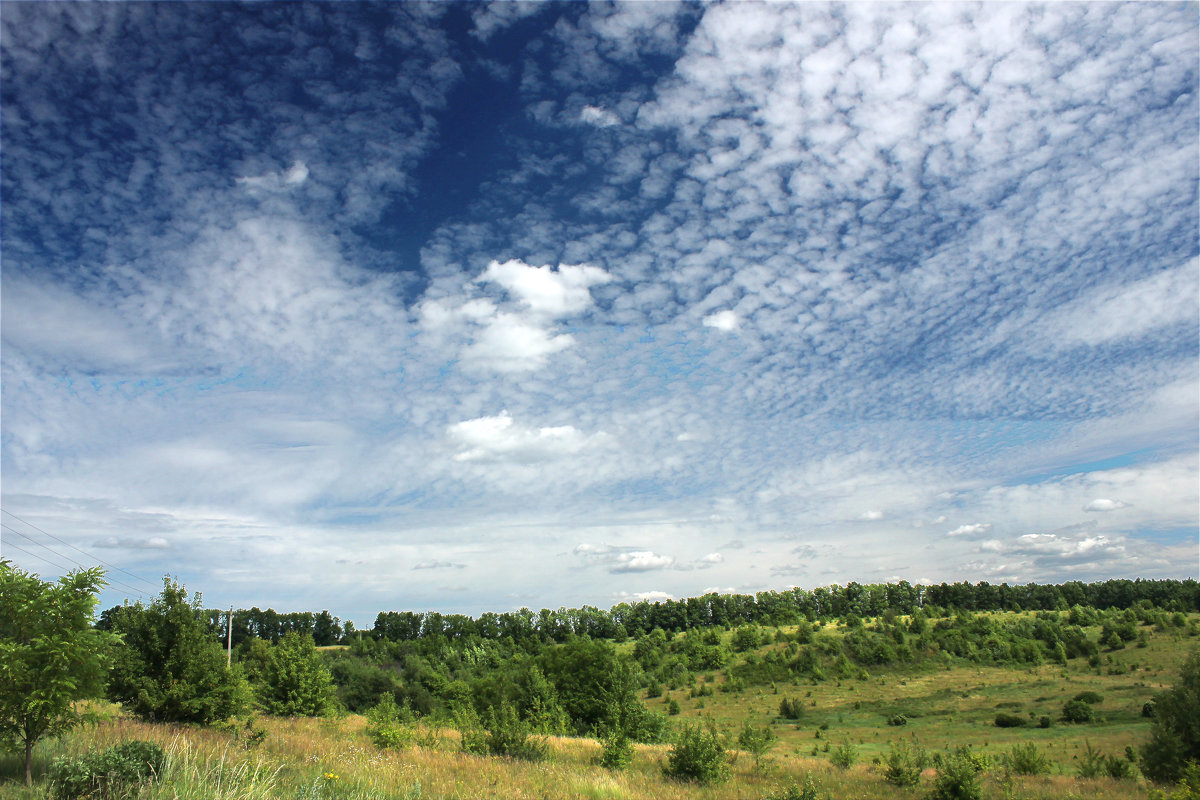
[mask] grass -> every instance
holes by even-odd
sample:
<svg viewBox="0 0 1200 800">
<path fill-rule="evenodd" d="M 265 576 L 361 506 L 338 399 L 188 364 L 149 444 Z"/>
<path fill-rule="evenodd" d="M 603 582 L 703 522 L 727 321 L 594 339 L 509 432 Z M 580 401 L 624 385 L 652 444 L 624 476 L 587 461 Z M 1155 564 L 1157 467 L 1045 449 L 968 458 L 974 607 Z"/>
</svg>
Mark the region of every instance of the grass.
<svg viewBox="0 0 1200 800">
<path fill-rule="evenodd" d="M 996 764 L 982 776 L 983 797 L 1046 800 L 1092 797 L 1119 800 L 1148 797 L 1149 786 L 1144 780 L 1081 779 L 1074 774 L 1087 746 L 1117 757 L 1146 740 L 1150 721 L 1141 716 L 1142 703 L 1173 682 L 1194 640 L 1173 631 L 1156 633 L 1148 629 L 1149 646 L 1106 653 L 1097 669 L 1081 661 L 1023 669 L 958 665 L 876 671 L 867 678 L 752 686 L 738 693 L 689 698 L 684 687 L 668 693 L 682 706 L 677 721 L 693 721 L 709 716 L 734 737 L 745 721 L 771 726 L 778 736 L 765 767 L 757 770 L 749 754 L 738 754 L 729 781 L 709 788 L 669 780 L 661 773 L 670 747 L 638 745 L 630 769 L 615 774 L 597 766 L 600 744 L 588 738 L 549 737 L 549 758 L 535 763 L 473 756 L 459 752 L 456 731 L 430 729 L 421 747 L 383 751 L 370 744 L 362 716 L 331 719 L 263 718 L 256 724 L 267 732 L 261 744 L 247 749 L 231 730 L 145 723 L 124 717 L 114 707 L 101 723 L 36 747 L 34 774 L 44 775 L 52 759 L 137 738 L 157 742 L 169 753 L 164 776 L 140 795 L 147 800 L 254 800 L 272 798 L 315 800 L 382 800 L 428 798 L 439 800 L 590 798 L 601 800 L 749 800 L 780 795 L 789 784 L 802 785 L 811 774 L 821 798 L 860 800 L 925 796 L 934 774 L 927 768 L 917 789 L 898 789 L 883 781 L 883 762 L 892 741 L 918 742 L 932 753 L 965 744 L 993 757 Z M 1035 744 L 1051 763 L 1049 775 L 1005 778 L 998 758 L 1015 744 Z M 50 797 L 44 778 L 28 791 L 22 784 L 23 766 L 17 756 L 0 756 L 0 800 L 26 800 Z M 1096 722 L 1085 725 L 1059 723 L 1063 703 L 1085 689 L 1100 693 Z M 796 722 L 778 720 L 779 702 L 785 695 L 804 701 L 804 717 Z M 995 714 L 1000 711 L 1034 717 L 1033 727 L 995 728 Z M 844 771 L 830 764 L 830 754 L 844 742 L 855 748 L 856 762 Z M 904 726 L 889 726 L 886 719 L 901 713 L 909 720 Z M 1056 720 L 1051 728 L 1036 727 L 1036 718 L 1044 715 Z M 651 710 L 663 710 L 663 698 L 646 701 Z M 723 676 L 711 672 L 703 678 L 716 684 Z"/>
</svg>

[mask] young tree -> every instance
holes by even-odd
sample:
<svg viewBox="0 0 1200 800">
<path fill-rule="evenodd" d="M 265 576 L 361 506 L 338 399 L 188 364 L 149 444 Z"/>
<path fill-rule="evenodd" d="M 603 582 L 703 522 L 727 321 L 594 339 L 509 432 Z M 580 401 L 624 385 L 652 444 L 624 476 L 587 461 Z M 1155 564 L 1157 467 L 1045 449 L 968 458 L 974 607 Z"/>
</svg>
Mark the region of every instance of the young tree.
<svg viewBox="0 0 1200 800">
<path fill-rule="evenodd" d="M 264 710 L 275 716 L 321 716 L 333 710 L 336 704 L 336 696 L 331 673 L 321 662 L 312 637 L 291 632 L 286 634 L 271 651 L 263 672 L 259 695 Z"/>
<path fill-rule="evenodd" d="M 1192 653 L 1183 665 L 1178 683 L 1169 690 L 1155 696 L 1154 718 L 1150 739 L 1141 749 L 1141 769 L 1147 777 L 1158 783 L 1172 783 L 1181 779 L 1189 762 L 1200 764 L 1200 649 Z"/>
<path fill-rule="evenodd" d="M 227 669 L 226 656 L 220 643 L 210 635 L 201 616 L 202 607 L 198 593 L 190 602 L 183 586 L 168 578 L 160 597 L 147 607 L 140 603 L 116 609 L 109 619 L 112 629 L 123 637 L 125 646 L 118 649 L 109 684 L 109 697 L 144 718 L 160 721 L 195 722 L 205 724 L 235 716 L 243 711 L 250 699 L 249 689 L 238 665 Z"/>
<path fill-rule="evenodd" d="M 42 581 L 35 575 L 21 571 L 6 561 L 0 561 L 0 739 L 5 745 L 24 746 L 26 785 L 32 784 L 31 766 L 33 746 L 40 739 L 59 735 L 82 721 L 83 715 L 72 706 L 76 701 L 102 694 L 112 636 L 92 628 L 92 617 L 99 590 L 105 583 L 100 568 L 75 571 L 59 579 L 57 584 Z"/>
</svg>

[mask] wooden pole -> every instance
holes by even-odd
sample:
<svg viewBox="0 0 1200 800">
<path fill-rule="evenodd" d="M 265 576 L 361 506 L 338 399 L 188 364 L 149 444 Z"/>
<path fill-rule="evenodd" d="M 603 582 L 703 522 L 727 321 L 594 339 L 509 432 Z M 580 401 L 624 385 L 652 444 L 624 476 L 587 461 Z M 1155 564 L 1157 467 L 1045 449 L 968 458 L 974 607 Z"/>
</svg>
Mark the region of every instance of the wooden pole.
<svg viewBox="0 0 1200 800">
<path fill-rule="evenodd" d="M 227 669 L 231 669 L 231 653 L 233 606 L 231 606 L 228 619 L 227 638 Z"/>
</svg>

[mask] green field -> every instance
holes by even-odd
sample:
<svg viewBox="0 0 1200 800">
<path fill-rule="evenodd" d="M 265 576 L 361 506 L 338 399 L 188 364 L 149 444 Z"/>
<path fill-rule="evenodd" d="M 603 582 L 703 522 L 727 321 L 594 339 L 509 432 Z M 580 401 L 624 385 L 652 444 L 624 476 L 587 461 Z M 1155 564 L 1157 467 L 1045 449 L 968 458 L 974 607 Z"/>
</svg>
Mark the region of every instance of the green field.
<svg viewBox="0 0 1200 800">
<path fill-rule="evenodd" d="M 366 735 L 364 718 L 354 714 L 324 719 L 258 718 L 253 725 L 266 733 L 259 744 L 249 743 L 244 730 L 149 724 L 123 716 L 117 706 L 101 705 L 104 721 L 38 746 L 34 773 L 43 775 L 51 759 L 132 739 L 155 740 L 170 755 L 161 780 L 142 789 L 141 798 L 462 798 L 630 798 L 775 798 L 810 779 L 820 798 L 926 797 L 934 777 L 934 768 L 926 769 L 917 788 L 896 788 L 883 780 L 883 763 L 893 742 L 905 742 L 937 754 L 965 744 L 991 760 L 980 778 L 984 798 L 1145 798 L 1156 790 L 1134 770 L 1132 779 L 1084 779 L 1076 774 L 1089 749 L 1122 758 L 1145 742 L 1151 723 L 1141 712 L 1155 692 L 1172 685 L 1186 656 L 1198 645 L 1194 614 L 1185 627 L 1140 626 L 1140 641 L 1118 650 L 1102 650 L 1098 658 L 1026 667 L 980 666 L 949 658 L 867 671 L 856 668 L 853 677 L 747 684 L 732 692 L 722 689 L 729 676 L 783 648 L 794 628 L 765 629 L 781 641 L 737 654 L 727 669 L 696 673 L 686 684 L 644 701 L 651 710 L 663 711 L 671 699 L 679 703 L 675 723 L 710 720 L 733 739 L 746 721 L 772 729 L 778 736 L 763 765 L 735 749 L 729 780 L 708 787 L 667 779 L 661 771 L 671 745 L 638 745 L 630 768 L 614 773 L 595 764 L 601 745 L 587 738 L 547 737 L 548 757 L 535 763 L 460 753 L 457 731 L 425 722 L 416 726 L 418 745 L 392 750 L 378 750 Z M 1014 745 L 1032 743 L 1050 760 L 1049 774 L 1034 777 L 1006 776 L 1002 756 Z M 49 797 L 44 779 L 30 791 L 20 783 L 22 764 L 7 755 L 0 765 L 0 798 Z M 1072 724 L 1060 720 L 1065 702 L 1084 690 L 1100 694 L 1092 723 Z M 778 714 L 783 698 L 795 699 L 803 710 L 798 720 L 782 720 Z M 830 754 L 849 745 L 855 762 L 846 769 L 833 766 Z M 1031 724 L 1001 729 L 994 724 L 999 712 L 1027 719 Z M 842 637 L 844 628 L 827 624 L 819 636 Z M 1091 640 L 1100 636 L 1100 627 L 1085 629 Z M 1042 716 L 1051 719 L 1050 727 L 1038 727 Z M 905 724 L 888 724 L 902 714 Z"/>
</svg>

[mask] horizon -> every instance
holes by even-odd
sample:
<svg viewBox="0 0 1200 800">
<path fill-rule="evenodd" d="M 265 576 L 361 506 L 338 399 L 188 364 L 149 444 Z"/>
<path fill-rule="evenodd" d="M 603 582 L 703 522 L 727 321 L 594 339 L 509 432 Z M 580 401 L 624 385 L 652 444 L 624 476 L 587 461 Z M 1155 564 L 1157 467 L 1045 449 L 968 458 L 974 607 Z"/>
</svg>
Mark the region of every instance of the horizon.
<svg viewBox="0 0 1200 800">
<path fill-rule="evenodd" d="M 1011 583 L 1195 578 L 1200 570 L 1200 103 L 1200 23 L 1189 4 L 905 5 L 635 3 L 152 4 L 0 3 L 0 260 L 2 557 L 50 579 L 91 557 L 110 566 L 99 609 L 154 595 L 168 574 L 218 607 L 329 611 L 352 621 L 384 609 L 477 614 L 857 583 Z"/>
</svg>

